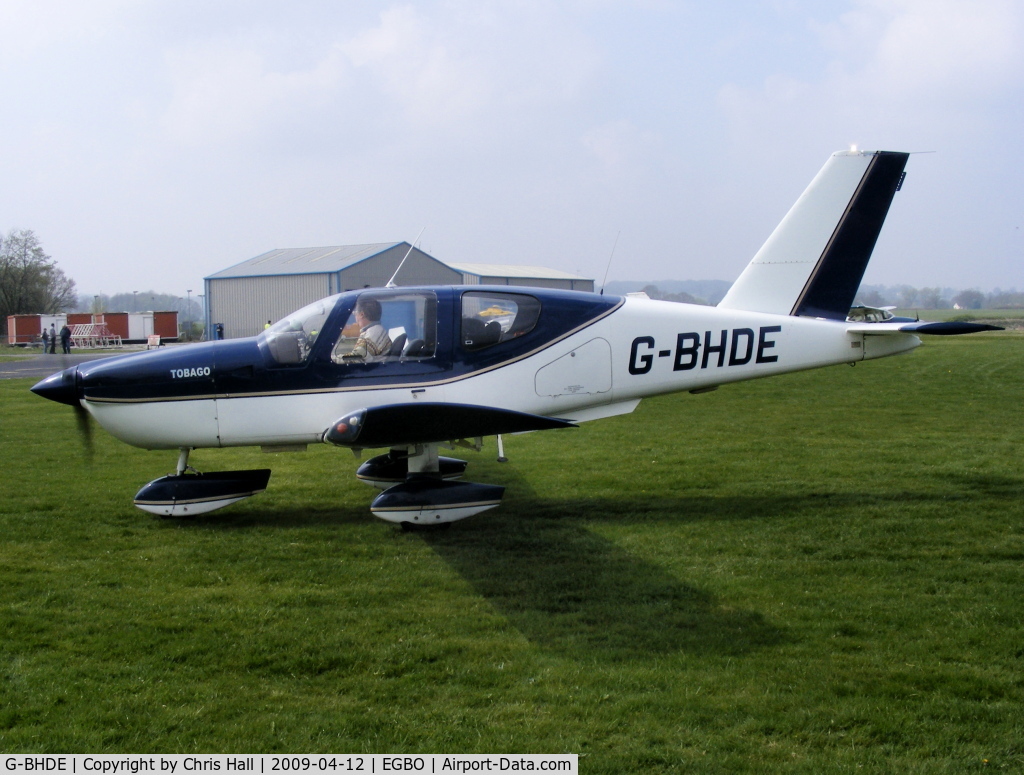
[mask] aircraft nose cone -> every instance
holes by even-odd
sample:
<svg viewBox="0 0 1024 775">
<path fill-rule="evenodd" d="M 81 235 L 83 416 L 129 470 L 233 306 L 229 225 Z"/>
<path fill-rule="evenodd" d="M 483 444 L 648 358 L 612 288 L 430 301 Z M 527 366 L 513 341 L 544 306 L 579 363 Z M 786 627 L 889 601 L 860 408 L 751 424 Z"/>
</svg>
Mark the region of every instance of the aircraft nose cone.
<svg viewBox="0 0 1024 775">
<path fill-rule="evenodd" d="M 31 391 L 40 396 L 61 403 L 78 407 L 80 403 L 77 387 L 77 367 L 71 367 L 62 371 L 49 376 L 32 387 Z"/>
</svg>

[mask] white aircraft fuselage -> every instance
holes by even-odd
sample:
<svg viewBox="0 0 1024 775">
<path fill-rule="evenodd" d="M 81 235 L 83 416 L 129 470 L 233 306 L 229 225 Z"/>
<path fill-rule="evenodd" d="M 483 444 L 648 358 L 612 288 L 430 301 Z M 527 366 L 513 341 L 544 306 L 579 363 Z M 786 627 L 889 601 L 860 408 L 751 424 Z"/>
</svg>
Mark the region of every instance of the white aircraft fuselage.
<svg viewBox="0 0 1024 775">
<path fill-rule="evenodd" d="M 237 348 L 238 342 L 210 343 L 132 356 L 78 368 L 87 391 L 91 373 L 145 367 L 165 372 L 166 394 L 147 400 L 132 396 L 83 398 L 83 405 L 105 430 L 128 444 L 149 449 L 318 444 L 333 419 L 360 408 L 419 401 L 478 405 L 495 403 L 512 411 L 583 421 L 631 411 L 640 399 L 667 393 L 702 390 L 737 381 L 891 355 L 915 348 L 921 340 L 912 333 L 881 337 L 849 332 L 843 323 L 764 314 L 740 314 L 709 307 L 626 297 L 614 311 L 579 331 L 547 344 L 535 353 L 460 376 L 437 375 L 398 386 L 386 383 L 351 385 L 346 365 L 338 365 L 336 385 L 311 389 L 239 391 L 218 390 L 218 351 Z M 175 393 L 185 381 L 208 386 L 210 390 L 186 398 Z M 535 289 L 514 289 L 519 292 L 539 295 Z"/>
</svg>

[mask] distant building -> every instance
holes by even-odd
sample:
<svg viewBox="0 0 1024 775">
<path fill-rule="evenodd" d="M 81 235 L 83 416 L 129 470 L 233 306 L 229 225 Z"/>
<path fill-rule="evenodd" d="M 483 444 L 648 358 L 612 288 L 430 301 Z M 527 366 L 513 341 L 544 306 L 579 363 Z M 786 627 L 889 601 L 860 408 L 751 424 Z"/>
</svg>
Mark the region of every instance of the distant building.
<svg viewBox="0 0 1024 775">
<path fill-rule="evenodd" d="M 262 331 L 269 320 L 273 322 L 315 300 L 341 292 L 369 287 L 384 287 L 393 276 L 398 286 L 483 284 L 516 285 L 593 291 L 594 281 L 542 267 L 481 264 L 446 264 L 406 242 L 357 245 L 275 249 L 204 278 L 207 338 L 215 338 L 219 332 L 225 339 L 252 336 Z M 394 275 L 401 263 L 401 271 Z"/>
<path fill-rule="evenodd" d="M 532 266 L 454 262 L 447 265 L 463 274 L 462 284 L 499 285 L 516 285 L 594 292 L 594 281 L 561 271 L 538 266 Z"/>
<path fill-rule="evenodd" d="M 70 313 L 55 315 L 26 314 L 8 316 L 8 343 L 12 345 L 28 345 L 41 343 L 41 333 L 44 328 L 49 329 L 51 324 L 58 332 L 65 324 L 72 329 L 74 346 L 83 346 L 88 330 L 94 327 L 105 331 L 109 338 L 115 339 L 120 343 L 145 343 L 151 335 L 159 335 L 162 341 L 178 341 L 178 311 L 156 311 L 135 313 L 121 312 L 109 312 L 100 314 L 80 313 Z"/>
<path fill-rule="evenodd" d="M 55 315 L 33 314 L 19 314 L 7 316 L 7 340 L 9 345 L 22 345 L 41 344 L 41 334 L 44 329 L 49 330 L 52 325 L 57 332 L 67 323 L 67 315 L 62 313 Z"/>
</svg>

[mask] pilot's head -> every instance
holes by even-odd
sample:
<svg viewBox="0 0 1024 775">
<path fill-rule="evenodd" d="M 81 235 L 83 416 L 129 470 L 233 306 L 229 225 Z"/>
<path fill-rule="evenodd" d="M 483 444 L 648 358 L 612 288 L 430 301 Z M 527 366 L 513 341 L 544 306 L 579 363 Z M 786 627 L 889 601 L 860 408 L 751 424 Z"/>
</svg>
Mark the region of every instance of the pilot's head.
<svg viewBox="0 0 1024 775">
<path fill-rule="evenodd" d="M 380 320 L 382 312 L 380 302 L 374 298 L 360 298 L 356 307 L 356 312 L 360 314 L 369 322 L 376 322 Z"/>
</svg>

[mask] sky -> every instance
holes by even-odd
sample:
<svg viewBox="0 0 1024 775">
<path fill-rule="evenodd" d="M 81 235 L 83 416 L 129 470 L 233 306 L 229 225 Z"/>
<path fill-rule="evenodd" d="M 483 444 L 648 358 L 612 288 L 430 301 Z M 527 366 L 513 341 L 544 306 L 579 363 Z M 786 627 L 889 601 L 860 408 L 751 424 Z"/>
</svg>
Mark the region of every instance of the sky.
<svg viewBox="0 0 1024 775">
<path fill-rule="evenodd" d="M 202 293 L 204 277 L 274 248 L 411 241 L 442 261 L 544 265 L 601 280 L 735 279 L 833 151 L 851 148 L 914 152 L 863 282 L 979 290 L 1024 288 L 1024 167 L 1015 149 L 1024 139 L 1024 5 L 1014 0 L 755 0 L 715 3 L 656 0 L 445 0 L 412 3 L 353 0 L 1 0 L 0 5 L 0 231 L 29 228 L 82 293 Z"/>
</svg>

